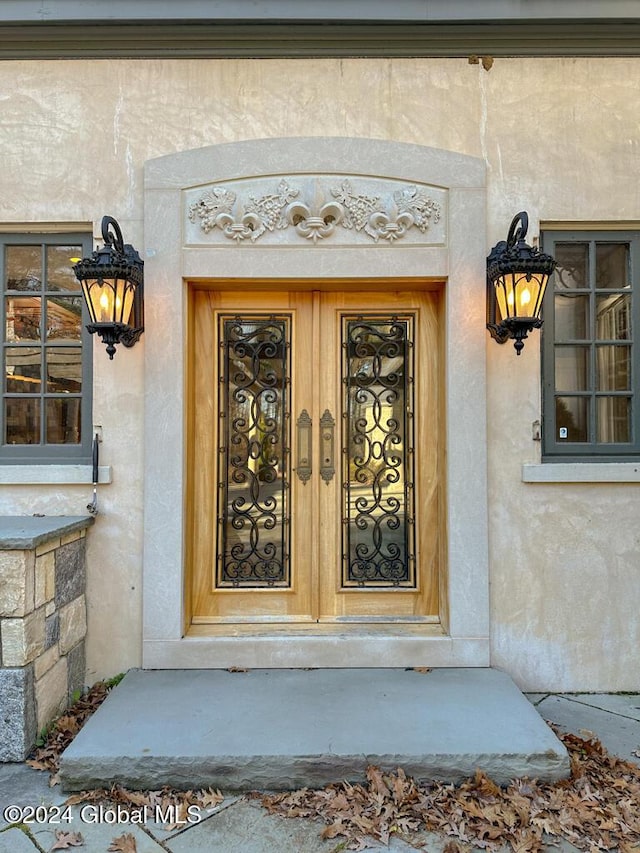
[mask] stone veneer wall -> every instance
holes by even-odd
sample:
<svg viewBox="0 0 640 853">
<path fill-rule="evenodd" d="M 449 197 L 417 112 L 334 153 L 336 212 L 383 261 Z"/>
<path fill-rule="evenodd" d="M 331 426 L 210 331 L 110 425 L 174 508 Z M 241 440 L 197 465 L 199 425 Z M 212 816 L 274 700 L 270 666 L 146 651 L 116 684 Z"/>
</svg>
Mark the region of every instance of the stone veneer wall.
<svg viewBox="0 0 640 853">
<path fill-rule="evenodd" d="M 94 521 L 88 517 L 0 517 L 0 761 L 22 761 L 34 745 L 37 733 L 65 707 L 73 693 L 84 686 L 85 666 L 86 602 L 85 536 L 87 527 Z"/>
</svg>

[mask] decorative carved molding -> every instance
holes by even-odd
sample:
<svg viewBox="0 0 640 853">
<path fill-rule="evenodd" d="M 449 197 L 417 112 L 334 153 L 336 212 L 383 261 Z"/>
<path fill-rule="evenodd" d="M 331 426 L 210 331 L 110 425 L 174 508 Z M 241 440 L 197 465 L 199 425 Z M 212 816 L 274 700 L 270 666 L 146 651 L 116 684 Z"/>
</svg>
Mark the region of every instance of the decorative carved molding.
<svg viewBox="0 0 640 853">
<path fill-rule="evenodd" d="M 253 242 L 262 236 L 266 230 L 272 231 L 276 228 L 285 228 L 289 224 L 283 217 L 283 211 L 292 200 L 297 197 L 299 191 L 290 188 L 285 180 L 281 180 L 276 192 L 257 198 L 250 194 L 242 207 L 244 211 L 240 216 L 237 212 L 237 197 L 235 192 L 221 187 L 214 187 L 211 191 L 205 192 L 199 201 L 189 207 L 189 218 L 194 223 L 197 217 L 205 234 L 217 227 L 229 238 L 239 242 L 249 237 Z"/>
<path fill-rule="evenodd" d="M 329 202 L 325 204 L 315 213 L 308 205 L 301 202 L 294 202 L 287 207 L 287 219 L 295 228 L 298 234 L 308 239 L 312 239 L 315 244 L 318 239 L 322 239 L 332 235 L 336 226 L 341 223 L 344 217 L 344 210 L 340 204 Z"/>
<path fill-rule="evenodd" d="M 252 243 L 279 231 L 290 230 L 289 242 L 294 234 L 315 244 L 336 236 L 341 229 L 365 235 L 375 242 L 385 241 L 390 244 L 405 238 L 413 228 L 423 235 L 441 219 L 443 190 L 411 184 L 402 185 L 387 179 L 301 175 L 297 177 L 283 178 L 266 192 L 269 179 L 257 179 L 252 183 L 246 181 L 228 182 L 226 186 L 215 186 L 203 192 L 188 207 L 188 219 L 206 234 L 217 231 L 237 244 L 248 239 Z"/>
</svg>

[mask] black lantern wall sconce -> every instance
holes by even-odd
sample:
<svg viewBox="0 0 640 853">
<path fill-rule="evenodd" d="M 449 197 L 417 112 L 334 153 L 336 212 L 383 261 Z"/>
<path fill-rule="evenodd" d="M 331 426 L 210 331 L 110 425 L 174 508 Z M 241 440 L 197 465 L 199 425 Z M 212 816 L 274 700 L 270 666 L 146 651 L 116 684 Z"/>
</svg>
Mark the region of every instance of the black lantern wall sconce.
<svg viewBox="0 0 640 853">
<path fill-rule="evenodd" d="M 90 313 L 91 323 L 87 325 L 88 331 L 99 335 L 106 347 L 109 358 L 113 359 L 117 343 L 131 348 L 139 339 L 144 330 L 143 271 L 144 264 L 137 251 L 129 244 L 124 244 L 119 224 L 113 217 L 104 216 L 102 220 L 102 234 L 105 245 L 93 252 L 91 257 L 80 260 L 74 267 L 75 274 L 82 286 L 82 291 Z"/>
<path fill-rule="evenodd" d="M 525 241 L 528 228 L 528 214 L 520 211 L 512 220 L 507 239 L 496 244 L 487 257 L 487 327 L 493 339 L 502 344 L 513 338 L 517 355 L 521 354 L 525 340 L 532 329 L 541 327 L 543 322 L 540 316 L 545 289 L 549 278 L 556 266 L 556 261 L 552 256 L 543 253 L 536 247 L 529 246 Z"/>
</svg>

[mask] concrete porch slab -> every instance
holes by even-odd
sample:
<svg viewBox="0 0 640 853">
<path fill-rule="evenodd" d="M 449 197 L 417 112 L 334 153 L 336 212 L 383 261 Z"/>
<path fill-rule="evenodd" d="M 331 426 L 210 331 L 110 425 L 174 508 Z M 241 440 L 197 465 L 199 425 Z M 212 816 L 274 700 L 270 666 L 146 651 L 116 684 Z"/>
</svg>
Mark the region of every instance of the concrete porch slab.
<svg viewBox="0 0 640 853">
<path fill-rule="evenodd" d="M 496 670 L 459 668 L 428 671 L 381 669 L 254 670 L 235 672 L 223 670 L 131 670 L 87 723 L 61 757 L 61 785 L 68 791 L 107 786 L 116 781 L 130 787 L 155 789 L 165 785 L 186 789 L 210 785 L 231 790 L 272 790 L 323 785 L 344 779 L 362 781 L 368 763 L 392 770 L 399 766 L 415 778 L 460 781 L 480 768 L 502 785 L 514 777 L 527 776 L 550 781 L 569 776 L 569 758 L 562 744 L 507 675 Z"/>
</svg>

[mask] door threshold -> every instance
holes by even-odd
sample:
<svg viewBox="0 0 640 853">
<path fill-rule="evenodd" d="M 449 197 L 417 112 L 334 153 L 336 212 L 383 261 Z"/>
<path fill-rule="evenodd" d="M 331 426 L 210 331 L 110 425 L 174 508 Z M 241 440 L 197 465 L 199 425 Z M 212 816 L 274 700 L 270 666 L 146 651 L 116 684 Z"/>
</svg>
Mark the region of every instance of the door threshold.
<svg viewBox="0 0 640 853">
<path fill-rule="evenodd" d="M 367 624 L 329 625 L 316 623 L 310 626 L 275 625 L 213 626 L 194 626 L 188 635 L 171 640 L 145 639 L 143 646 L 143 666 L 147 669 L 218 669 L 364 667 L 427 667 L 488 666 L 490 662 L 489 636 L 454 637 L 446 633 L 441 625 L 397 624 L 393 625 Z"/>
<path fill-rule="evenodd" d="M 274 622 L 198 624 L 192 624 L 186 634 L 186 638 L 218 637 L 229 637 L 316 636 L 328 637 L 353 636 L 399 637 L 444 637 L 446 634 L 441 624 L 430 621 L 357 621 L 307 622 Z"/>
</svg>

